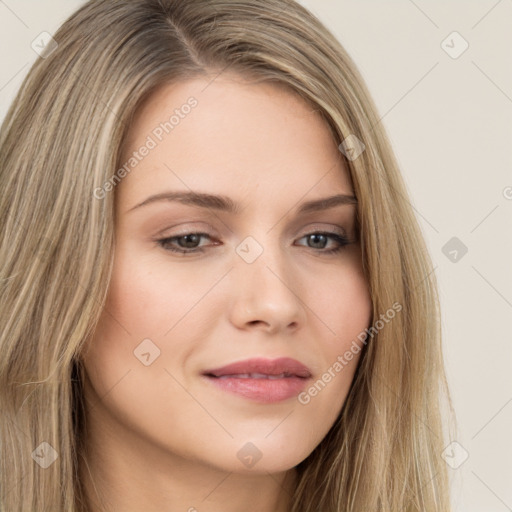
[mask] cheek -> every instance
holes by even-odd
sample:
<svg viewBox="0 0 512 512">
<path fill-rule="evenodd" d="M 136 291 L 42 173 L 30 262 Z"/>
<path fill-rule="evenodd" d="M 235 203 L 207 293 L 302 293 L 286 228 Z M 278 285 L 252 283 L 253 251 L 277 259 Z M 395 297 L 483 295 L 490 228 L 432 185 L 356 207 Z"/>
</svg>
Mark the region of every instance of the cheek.
<svg viewBox="0 0 512 512">
<path fill-rule="evenodd" d="M 94 406 L 100 397 L 111 415 L 124 425 L 128 425 L 145 437 L 162 440 L 168 437 L 169 419 L 179 410 L 190 406 L 190 398 L 176 382 L 184 382 L 182 371 L 184 364 L 195 346 L 195 340 L 200 340 L 210 327 L 205 315 L 209 313 L 208 309 L 194 306 L 208 289 L 203 279 L 192 279 L 190 273 L 170 271 L 168 267 L 148 264 L 144 259 L 120 254 L 112 275 L 106 305 L 94 334 L 89 341 L 82 357 L 90 385 L 86 391 Z M 145 353 L 149 353 L 150 364 L 146 366 L 143 361 Z M 181 433 L 177 432 L 173 438 L 180 439 Z M 170 370 L 176 381 L 164 370 Z M 198 315 L 202 315 L 202 322 L 197 322 Z"/>
<path fill-rule="evenodd" d="M 91 369 L 91 377 L 99 394 L 108 391 L 116 381 L 129 371 L 145 368 L 137 358 L 139 347 L 149 347 L 157 356 L 150 368 L 175 368 L 185 361 L 194 349 L 197 340 L 204 339 L 215 326 L 224 304 L 205 296 L 211 286 L 218 278 L 218 273 L 211 272 L 200 275 L 185 263 L 169 265 L 160 259 L 150 258 L 135 247 L 119 244 L 105 307 L 94 335 L 88 343 L 83 357 L 86 367 Z M 146 342 L 149 338 L 156 348 Z"/>
<path fill-rule="evenodd" d="M 120 254 L 119 261 L 115 268 L 111 283 L 107 305 L 108 312 L 131 333 L 132 340 L 154 337 L 158 339 L 167 338 L 171 330 L 182 322 L 198 315 L 198 306 L 211 286 L 219 276 L 214 272 L 197 273 L 197 266 L 187 266 L 187 262 L 170 264 L 161 258 L 149 258 L 142 253 L 137 257 L 136 249 L 124 251 L 129 254 Z M 200 314 L 205 314 L 202 308 Z"/>
<path fill-rule="evenodd" d="M 359 261 L 355 258 L 353 264 L 340 271 L 331 274 L 323 280 L 324 284 L 323 292 L 319 291 L 314 298 L 316 311 L 320 320 L 328 327 L 327 331 L 329 335 L 323 336 L 325 352 L 335 358 L 340 352 L 345 350 L 355 340 L 359 343 L 357 337 L 368 328 L 371 321 L 373 307 L 367 281 Z"/>
<path fill-rule="evenodd" d="M 363 331 L 368 327 L 371 320 L 372 310 L 372 302 L 366 281 L 363 277 L 356 274 L 353 274 L 346 277 L 342 285 L 333 292 L 333 297 L 335 297 L 329 310 L 332 315 L 336 336 L 342 343 L 346 342 L 347 338 L 354 339 Z"/>
<path fill-rule="evenodd" d="M 324 335 L 319 337 L 318 350 L 321 354 L 322 367 L 317 368 L 316 379 L 299 398 L 299 402 L 308 408 L 313 407 L 321 418 L 329 418 L 328 423 L 333 422 L 342 407 L 351 384 L 364 346 L 365 331 L 370 325 L 372 314 L 372 302 L 366 279 L 360 266 L 355 265 L 345 272 L 340 272 L 325 281 L 324 293 L 319 293 L 312 298 L 315 305 L 311 308 L 318 312 L 319 321 L 324 325 Z"/>
</svg>

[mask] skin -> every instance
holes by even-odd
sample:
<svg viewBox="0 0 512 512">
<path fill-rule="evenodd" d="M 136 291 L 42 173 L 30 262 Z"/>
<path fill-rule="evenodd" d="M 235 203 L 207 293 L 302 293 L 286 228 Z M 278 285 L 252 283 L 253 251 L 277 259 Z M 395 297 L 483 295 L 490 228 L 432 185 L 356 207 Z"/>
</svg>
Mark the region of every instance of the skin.
<svg viewBox="0 0 512 512">
<path fill-rule="evenodd" d="M 236 75 L 222 75 L 209 84 L 204 78 L 164 86 L 150 97 L 134 120 L 125 148 L 123 163 L 171 113 L 193 95 L 199 103 L 116 187 L 116 241 L 113 272 L 104 313 L 85 350 L 88 467 L 83 476 L 93 511 L 112 511 L 284 512 L 290 510 L 289 498 L 296 480 L 295 466 L 307 457 L 326 435 L 340 412 L 352 380 L 360 352 L 305 406 L 295 397 L 266 405 L 218 389 L 200 377 L 203 370 L 254 357 L 292 357 L 311 369 L 313 384 L 371 323 L 371 300 L 363 270 L 356 226 L 356 206 L 347 204 L 297 216 L 296 209 L 303 202 L 339 194 L 354 195 L 345 163 L 325 122 L 303 99 L 279 85 L 246 82 Z M 241 208 L 237 214 L 164 200 L 133 208 L 149 197 L 166 191 L 192 191 L 229 196 Z M 210 235 L 195 242 L 204 251 L 185 255 L 168 251 L 155 240 L 202 231 Z M 148 367 L 135 357 L 134 350 L 148 337 L 161 353 Z M 235 250 L 250 235 L 264 251 L 254 262 L 248 264 Z M 333 238 L 311 239 L 308 234 L 328 231 L 355 239 L 335 254 L 324 253 L 340 244 Z M 250 441 L 259 451 L 261 459 L 249 468 L 236 456 Z M 170 244 L 174 247 L 188 247 L 183 237 Z"/>
</svg>

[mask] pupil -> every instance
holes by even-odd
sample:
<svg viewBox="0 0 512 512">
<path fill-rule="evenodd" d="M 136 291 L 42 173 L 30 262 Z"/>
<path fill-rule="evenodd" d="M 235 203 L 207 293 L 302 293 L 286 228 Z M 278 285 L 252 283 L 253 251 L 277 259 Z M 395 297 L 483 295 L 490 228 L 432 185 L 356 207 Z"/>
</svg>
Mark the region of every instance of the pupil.
<svg viewBox="0 0 512 512">
<path fill-rule="evenodd" d="M 321 243 L 320 244 L 322 247 L 319 248 L 323 248 L 325 244 L 321 242 L 325 242 L 326 240 L 326 239 L 325 235 L 319 234 L 313 234 L 311 235 L 310 236 L 310 240 L 311 242 L 312 240 L 313 244 Z M 320 238 L 320 242 L 319 241 Z"/>
<path fill-rule="evenodd" d="M 185 240 L 184 244 L 180 243 L 179 245 L 183 246 L 188 248 L 196 246 L 199 240 L 199 235 L 195 234 L 191 234 L 187 235 L 181 236 L 179 240 Z"/>
</svg>

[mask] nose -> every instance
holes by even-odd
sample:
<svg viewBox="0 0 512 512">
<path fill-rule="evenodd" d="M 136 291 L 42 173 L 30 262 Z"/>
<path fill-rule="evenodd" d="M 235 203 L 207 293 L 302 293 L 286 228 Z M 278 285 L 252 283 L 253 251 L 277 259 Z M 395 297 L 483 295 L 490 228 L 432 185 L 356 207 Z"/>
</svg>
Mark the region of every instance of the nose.
<svg viewBox="0 0 512 512">
<path fill-rule="evenodd" d="M 284 256 L 279 254 L 271 257 L 268 249 L 255 261 L 249 263 L 238 257 L 231 277 L 233 288 L 231 296 L 230 320 L 237 328 L 245 330 L 254 329 L 263 331 L 269 334 L 291 332 L 297 329 L 305 322 L 305 304 L 299 294 L 299 284 L 292 267 L 286 263 Z"/>
</svg>

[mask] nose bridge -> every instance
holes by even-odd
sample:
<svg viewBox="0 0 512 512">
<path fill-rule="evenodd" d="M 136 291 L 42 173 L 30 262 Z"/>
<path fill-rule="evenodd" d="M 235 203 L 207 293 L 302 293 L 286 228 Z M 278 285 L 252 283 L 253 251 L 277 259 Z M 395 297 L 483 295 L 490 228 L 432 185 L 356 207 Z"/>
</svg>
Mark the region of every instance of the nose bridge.
<svg viewBox="0 0 512 512">
<path fill-rule="evenodd" d="M 286 255 L 278 241 L 273 240 L 272 234 L 259 234 L 257 239 L 252 236 L 246 237 L 239 245 L 236 250 L 240 261 L 237 261 L 240 273 L 247 274 L 255 286 L 259 284 L 272 286 L 278 289 L 285 288 L 290 292 L 289 287 L 292 285 L 289 283 L 290 269 Z"/>
<path fill-rule="evenodd" d="M 237 259 L 235 265 L 236 284 L 235 297 L 234 318 L 239 324 L 254 323 L 260 321 L 272 328 L 285 327 L 291 324 L 297 324 L 303 317 L 302 305 L 297 293 L 297 281 L 294 277 L 286 253 L 277 240 L 273 239 L 272 232 L 258 236 L 259 240 L 252 236 L 247 237 L 236 247 Z"/>
</svg>

